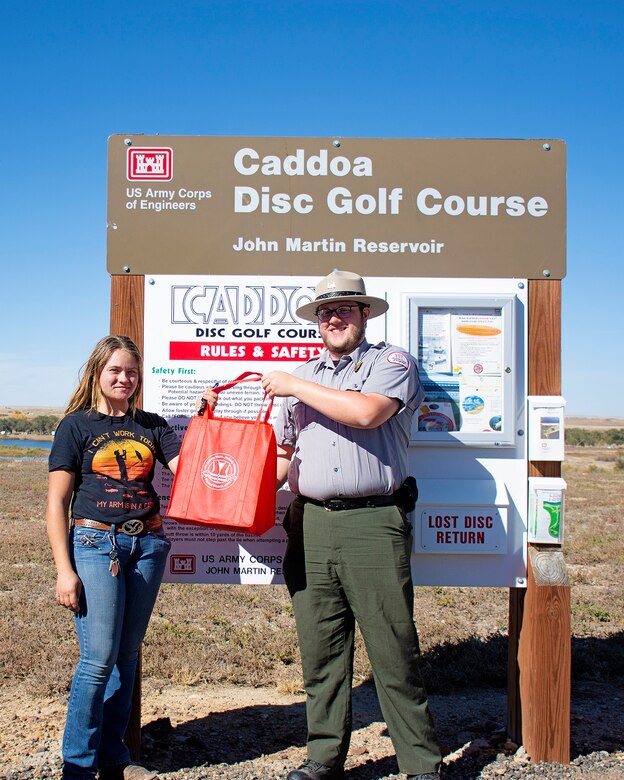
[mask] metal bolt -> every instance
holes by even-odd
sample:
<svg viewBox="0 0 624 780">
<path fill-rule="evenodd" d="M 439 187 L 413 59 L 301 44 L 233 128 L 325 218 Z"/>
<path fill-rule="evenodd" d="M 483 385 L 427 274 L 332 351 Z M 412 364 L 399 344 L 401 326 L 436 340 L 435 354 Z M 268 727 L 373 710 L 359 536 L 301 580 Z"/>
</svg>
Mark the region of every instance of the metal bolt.
<svg viewBox="0 0 624 780">
<path fill-rule="evenodd" d="M 333 139 L 332 145 L 337 148 L 341 146 L 341 144 L 340 140 L 336 139 L 334 141 Z"/>
<path fill-rule="evenodd" d="M 543 275 L 545 278 L 549 278 L 551 275 L 551 273 L 549 269 L 544 269 L 543 271 Z"/>
<path fill-rule="evenodd" d="M 546 151 L 550 151 L 551 149 L 551 145 L 548 143 L 544 143 L 543 145 L 543 149 Z"/>
<path fill-rule="evenodd" d="M 525 584 L 525 579 L 521 577 L 517 577 L 519 578 L 516 578 L 516 582 L 517 586 L 521 586 Z"/>
<path fill-rule="evenodd" d="M 148 284 L 153 285 L 155 284 L 155 280 L 153 278 L 149 278 L 148 280 Z"/>
<path fill-rule="evenodd" d="M 510 374 L 512 369 L 510 368 L 512 367 L 506 367 L 505 369 L 505 373 Z"/>
<path fill-rule="evenodd" d="M 518 288 L 520 289 L 524 289 L 525 286 L 523 282 L 519 282 L 518 284 Z"/>
<path fill-rule="evenodd" d="M 519 437 L 520 436 L 524 436 L 524 432 L 525 433 L 523 429 L 519 429 L 517 433 Z"/>
<path fill-rule="evenodd" d="M 122 269 L 124 273 L 130 273 L 130 267 L 126 265 L 127 266 L 123 266 L 123 269 Z"/>
<path fill-rule="evenodd" d="M 124 144 L 127 146 L 131 146 L 132 144 L 132 139 L 128 138 L 125 138 L 124 140 Z"/>
</svg>

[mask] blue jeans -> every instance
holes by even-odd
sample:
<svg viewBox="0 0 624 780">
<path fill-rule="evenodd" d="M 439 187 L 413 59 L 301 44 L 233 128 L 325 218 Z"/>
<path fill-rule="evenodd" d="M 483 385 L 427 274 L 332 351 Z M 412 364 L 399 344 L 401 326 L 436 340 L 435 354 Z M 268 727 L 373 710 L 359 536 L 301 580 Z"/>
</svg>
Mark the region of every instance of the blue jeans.
<svg viewBox="0 0 624 780">
<path fill-rule="evenodd" d="M 161 530 L 134 537 L 75 526 L 69 535 L 74 567 L 82 583 L 81 608 L 75 619 L 80 647 L 80 659 L 73 678 L 63 741 L 63 777 L 84 780 L 94 779 L 98 768 L 128 763 L 131 757 L 123 739 L 130 717 L 133 685 L 139 649 L 145 634 L 162 578 L 170 544 Z M 113 561 L 118 561 L 118 575 L 113 577 L 110 567 Z"/>
</svg>

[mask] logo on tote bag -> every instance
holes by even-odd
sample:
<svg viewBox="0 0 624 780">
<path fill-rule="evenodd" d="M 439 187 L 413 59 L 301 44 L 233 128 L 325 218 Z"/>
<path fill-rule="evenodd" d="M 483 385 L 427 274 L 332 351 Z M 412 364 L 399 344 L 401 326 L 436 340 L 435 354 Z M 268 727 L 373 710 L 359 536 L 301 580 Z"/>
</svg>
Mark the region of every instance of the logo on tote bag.
<svg viewBox="0 0 624 780">
<path fill-rule="evenodd" d="M 207 487 L 217 490 L 224 490 L 230 487 L 237 479 L 239 475 L 239 469 L 238 462 L 231 455 L 224 453 L 214 453 L 204 461 L 201 472 L 202 480 Z"/>
</svg>

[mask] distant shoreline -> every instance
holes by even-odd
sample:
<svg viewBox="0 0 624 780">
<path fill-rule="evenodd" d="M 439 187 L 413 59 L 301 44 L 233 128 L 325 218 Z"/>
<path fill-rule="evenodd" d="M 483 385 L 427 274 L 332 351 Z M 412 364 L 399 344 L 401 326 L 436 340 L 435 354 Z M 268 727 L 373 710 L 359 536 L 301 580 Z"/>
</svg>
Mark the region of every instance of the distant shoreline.
<svg viewBox="0 0 624 780">
<path fill-rule="evenodd" d="M 26 432 L 22 433 L 8 434 L 0 436 L 0 445 L 4 443 L 9 443 L 13 440 L 22 440 L 45 441 L 53 441 L 53 436 L 48 434 L 38 434 Z"/>
</svg>

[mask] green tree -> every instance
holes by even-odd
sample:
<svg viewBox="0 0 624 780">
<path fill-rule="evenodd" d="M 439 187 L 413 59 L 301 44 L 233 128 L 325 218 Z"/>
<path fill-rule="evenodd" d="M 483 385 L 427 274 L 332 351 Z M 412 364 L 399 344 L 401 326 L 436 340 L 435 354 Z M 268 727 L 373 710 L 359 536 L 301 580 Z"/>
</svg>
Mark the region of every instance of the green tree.
<svg viewBox="0 0 624 780">
<path fill-rule="evenodd" d="M 48 415 L 40 415 L 33 418 L 30 422 L 31 424 L 30 431 L 39 434 L 51 434 L 54 428 L 58 422 L 58 418 L 56 416 Z"/>
<path fill-rule="evenodd" d="M 606 433 L 606 439 L 609 444 L 620 445 L 624 445 L 624 429 L 621 428 L 617 429 L 609 429 Z"/>
<path fill-rule="evenodd" d="M 565 432 L 566 444 L 573 446 L 595 446 L 601 442 L 603 432 L 581 428 L 568 428 Z"/>
</svg>

